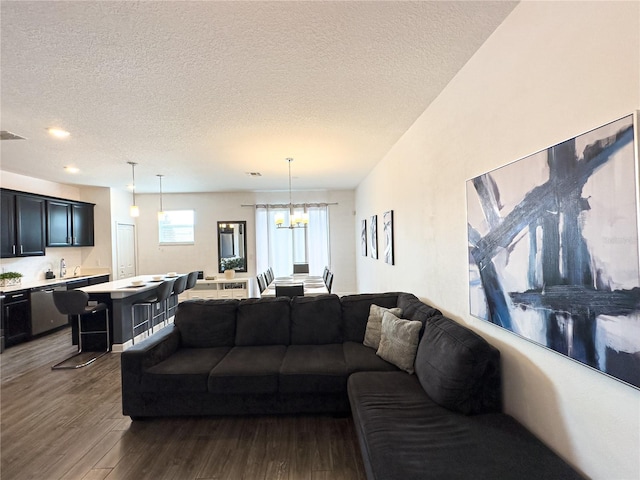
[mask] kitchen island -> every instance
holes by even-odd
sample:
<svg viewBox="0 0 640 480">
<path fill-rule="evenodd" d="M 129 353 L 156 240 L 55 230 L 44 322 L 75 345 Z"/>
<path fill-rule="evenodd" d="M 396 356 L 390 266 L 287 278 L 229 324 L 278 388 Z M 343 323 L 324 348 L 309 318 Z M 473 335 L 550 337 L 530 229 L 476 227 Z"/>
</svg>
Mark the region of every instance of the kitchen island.
<svg viewBox="0 0 640 480">
<path fill-rule="evenodd" d="M 132 334 L 132 315 L 131 308 L 132 304 L 153 295 L 155 288 L 164 280 L 174 280 L 186 274 L 179 274 L 174 277 L 167 277 L 163 274 L 161 279 L 157 280 L 160 275 L 143 275 L 81 288 L 81 290 L 89 294 L 90 302 L 107 303 L 110 313 L 111 348 L 115 352 L 121 352 L 133 345 Z M 140 341 L 153 332 L 138 330 L 134 341 Z M 136 324 L 140 323 L 138 316 L 146 315 L 146 309 L 138 308 L 135 313 L 136 317 Z M 179 301 L 173 293 L 168 302 L 169 306 Z M 161 310 L 161 306 L 156 304 L 154 308 L 154 315 Z M 140 285 L 134 284 L 141 281 Z"/>
</svg>

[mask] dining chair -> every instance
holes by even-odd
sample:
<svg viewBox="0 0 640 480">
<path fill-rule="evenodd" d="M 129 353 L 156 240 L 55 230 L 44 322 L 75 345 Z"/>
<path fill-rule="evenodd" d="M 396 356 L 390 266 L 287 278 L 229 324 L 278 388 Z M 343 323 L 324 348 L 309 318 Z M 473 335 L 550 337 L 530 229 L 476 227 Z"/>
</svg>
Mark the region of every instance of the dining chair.
<svg viewBox="0 0 640 480">
<path fill-rule="evenodd" d="M 108 307 L 106 303 L 99 303 L 95 305 L 88 306 L 89 296 L 86 292 L 79 290 L 68 290 L 66 291 L 53 291 L 53 300 L 56 307 L 62 315 L 76 316 L 78 327 L 78 349 L 75 354 L 51 367 L 53 369 L 74 369 L 83 367 L 92 363 L 98 358 L 110 352 L 109 313 Z M 79 363 L 68 364 L 69 361 L 83 353 L 83 335 L 105 334 L 106 338 L 106 344 L 105 351 L 97 352 L 95 356 Z M 83 331 L 82 324 L 82 317 L 100 312 L 105 311 L 106 318 L 105 323 L 105 330 L 87 330 Z"/>
<path fill-rule="evenodd" d="M 308 274 L 309 272 L 309 264 L 307 263 L 294 263 L 293 266 L 293 273 L 296 274 L 304 274 L 304 273 Z"/>
<path fill-rule="evenodd" d="M 273 273 L 271 268 L 268 268 L 264 273 L 265 279 L 267 286 L 273 282 L 274 276 L 273 278 Z"/>
<path fill-rule="evenodd" d="M 331 293 L 332 286 L 334 274 L 331 272 L 330 271 L 327 277 L 327 282 L 326 280 L 325 284 L 329 293 Z"/>
<path fill-rule="evenodd" d="M 330 271 L 328 267 L 329 266 L 325 266 L 323 273 L 323 280 L 326 286 L 327 278 L 327 277 L 330 272 Z"/>
<path fill-rule="evenodd" d="M 262 293 L 266 288 L 265 280 L 263 272 L 256 277 L 259 289 L 259 292 Z"/>
<path fill-rule="evenodd" d="M 287 296 L 285 297 L 304 296 L 304 284 L 296 284 L 294 285 L 275 285 L 275 291 L 276 297 Z"/>
</svg>

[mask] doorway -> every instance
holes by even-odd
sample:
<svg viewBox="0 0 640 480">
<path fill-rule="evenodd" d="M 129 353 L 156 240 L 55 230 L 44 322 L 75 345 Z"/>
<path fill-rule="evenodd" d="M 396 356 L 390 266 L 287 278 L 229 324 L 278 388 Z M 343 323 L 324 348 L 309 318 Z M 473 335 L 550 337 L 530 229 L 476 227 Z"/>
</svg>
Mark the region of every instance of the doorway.
<svg viewBox="0 0 640 480">
<path fill-rule="evenodd" d="M 135 225 L 131 224 L 116 223 L 116 232 L 117 280 L 124 279 L 136 276 L 136 253 L 135 230 Z"/>
</svg>

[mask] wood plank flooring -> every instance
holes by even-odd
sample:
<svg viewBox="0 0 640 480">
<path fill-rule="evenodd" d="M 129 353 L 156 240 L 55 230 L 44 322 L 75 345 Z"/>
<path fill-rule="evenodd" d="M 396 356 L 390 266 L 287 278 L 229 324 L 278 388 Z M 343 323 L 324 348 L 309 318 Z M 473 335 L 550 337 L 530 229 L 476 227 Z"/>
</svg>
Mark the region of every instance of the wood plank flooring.
<svg viewBox="0 0 640 480">
<path fill-rule="evenodd" d="M 43 480 L 66 479 L 102 480 L 125 479 L 189 479 L 270 480 L 363 480 L 365 475 L 351 418 L 335 418 L 328 416 L 187 417 L 162 418 L 133 422 L 121 414 L 120 355 L 113 353 L 82 369 L 52 371 L 49 367 L 73 353 L 69 328 L 52 335 L 10 348 L 1 355 L 0 478 L 8 480 L 33 479 Z"/>
</svg>

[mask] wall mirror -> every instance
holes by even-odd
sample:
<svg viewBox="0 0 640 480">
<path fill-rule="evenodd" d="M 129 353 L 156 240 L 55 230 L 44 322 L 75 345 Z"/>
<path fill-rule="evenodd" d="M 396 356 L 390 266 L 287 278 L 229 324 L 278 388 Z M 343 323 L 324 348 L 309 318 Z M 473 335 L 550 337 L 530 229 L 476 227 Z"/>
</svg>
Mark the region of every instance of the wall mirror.
<svg viewBox="0 0 640 480">
<path fill-rule="evenodd" d="M 234 270 L 237 272 L 247 272 L 247 258 L 246 221 L 217 221 L 218 237 L 218 259 L 219 273 L 223 273 L 226 270 Z"/>
</svg>

